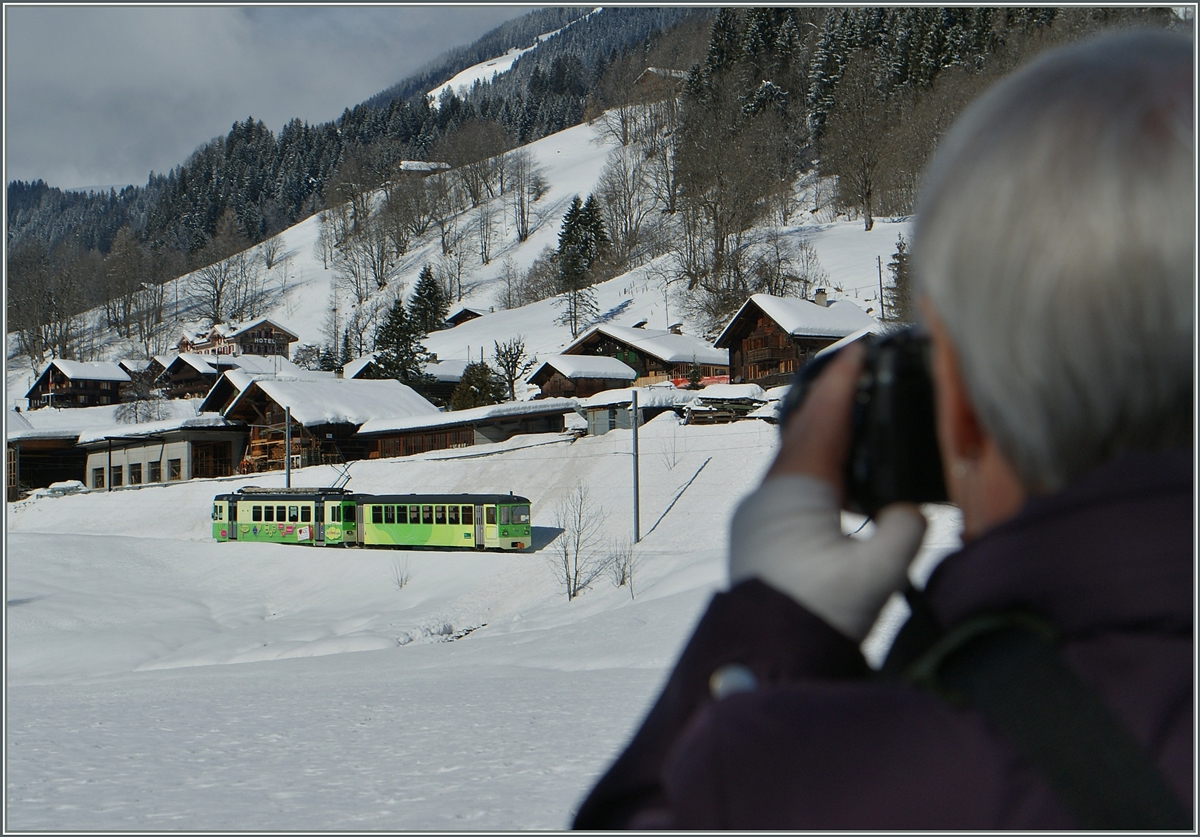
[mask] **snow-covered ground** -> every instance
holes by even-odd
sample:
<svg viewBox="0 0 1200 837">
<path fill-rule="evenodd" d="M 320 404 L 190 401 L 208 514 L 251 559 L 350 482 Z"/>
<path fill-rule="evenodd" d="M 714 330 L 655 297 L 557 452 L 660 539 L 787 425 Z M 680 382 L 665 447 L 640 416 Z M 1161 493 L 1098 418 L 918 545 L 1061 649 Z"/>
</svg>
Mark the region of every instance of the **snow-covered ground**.
<svg viewBox="0 0 1200 837">
<path fill-rule="evenodd" d="M 615 541 L 630 535 L 632 524 L 630 430 L 597 437 L 520 437 L 505 444 L 352 465 L 352 488 L 359 491 L 517 491 L 534 501 L 534 550 L 516 554 L 324 549 L 211 541 L 208 511 L 212 495 L 248 481 L 236 478 L 26 501 L 8 506 L 6 566 L 7 639 L 6 773 L 7 827 L 14 830 L 78 830 L 555 829 L 565 827 L 582 797 L 636 728 L 711 594 L 723 584 L 728 519 L 737 500 L 758 482 L 775 446 L 776 428 L 756 420 L 721 426 L 682 426 L 666 414 L 640 428 L 641 529 L 634 597 L 605 578 L 570 602 L 547 566 L 557 499 L 576 485 L 585 484 L 606 515 L 605 538 Z M 928 507 L 933 521 L 920 562 L 923 572 L 957 542 L 957 514 L 947 507 Z M 293 485 L 331 483 L 335 471 L 319 466 L 293 473 Z M 891 611 L 867 646 L 877 656 L 901 614 Z M 256 485 L 282 484 L 282 475 L 256 475 Z M 857 528 L 862 519 L 846 515 L 846 529 Z"/>
</svg>

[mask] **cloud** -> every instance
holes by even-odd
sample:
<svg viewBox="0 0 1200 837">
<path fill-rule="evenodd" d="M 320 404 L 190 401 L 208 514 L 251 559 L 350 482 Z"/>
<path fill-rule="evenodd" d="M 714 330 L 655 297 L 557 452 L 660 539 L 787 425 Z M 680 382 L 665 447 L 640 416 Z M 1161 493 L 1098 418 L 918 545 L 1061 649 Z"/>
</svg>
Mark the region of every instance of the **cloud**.
<svg viewBox="0 0 1200 837">
<path fill-rule="evenodd" d="M 149 170 L 166 171 L 183 162 L 194 149 L 251 115 L 276 131 L 291 117 L 321 123 L 397 82 L 453 46 L 467 44 L 504 21 L 528 12 L 528 8 L 491 6 L 353 7 L 10 7 L 6 8 L 5 179 L 40 179 L 64 187 L 145 182 Z"/>
</svg>

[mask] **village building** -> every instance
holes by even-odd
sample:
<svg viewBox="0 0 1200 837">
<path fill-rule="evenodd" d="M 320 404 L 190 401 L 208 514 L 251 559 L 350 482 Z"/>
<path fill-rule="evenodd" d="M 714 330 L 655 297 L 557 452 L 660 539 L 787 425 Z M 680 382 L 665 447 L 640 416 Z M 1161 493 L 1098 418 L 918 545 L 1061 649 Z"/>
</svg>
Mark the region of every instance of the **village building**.
<svg viewBox="0 0 1200 837">
<path fill-rule="evenodd" d="M 563 397 L 586 398 L 603 391 L 628 386 L 638 377 L 637 372 L 624 362 L 611 357 L 584 355 L 554 355 L 547 358 L 534 372 L 527 382 L 540 388 L 539 398 L 559 398 Z"/>
<path fill-rule="evenodd" d="M 688 77 L 688 70 L 653 67 L 647 67 L 634 82 L 634 87 L 643 101 L 650 101 L 680 95 Z"/>
<path fill-rule="evenodd" d="M 298 340 L 298 336 L 277 323 L 265 317 L 244 323 L 220 323 L 199 334 L 184 333 L 177 344 L 177 352 L 211 355 L 257 355 L 290 357 L 290 345 Z"/>
<path fill-rule="evenodd" d="M 699 391 L 679 389 L 668 382 L 645 387 L 612 389 L 579 401 L 578 411 L 585 417 L 587 435 L 599 436 L 613 430 L 632 428 L 632 395 L 636 388 L 638 399 L 639 425 L 666 412 L 673 412 L 682 419 L 687 408 L 697 397 Z"/>
<path fill-rule="evenodd" d="M 699 375 L 702 383 L 728 382 L 728 351 L 713 346 L 699 338 L 682 334 L 677 327 L 667 331 L 603 324 L 592 327 L 563 350 L 563 355 L 579 355 L 615 358 L 636 371 L 635 386 L 648 386 L 652 384 L 667 381 L 686 386 L 694 373 Z"/>
<path fill-rule="evenodd" d="M 433 378 L 433 382 L 423 388 L 424 394 L 433 401 L 440 404 L 448 403 L 454 391 L 460 382 L 464 371 L 469 362 L 465 360 L 450 360 L 440 361 L 435 359 L 423 365 L 423 371 Z M 349 379 L 374 379 L 380 376 L 381 372 L 376 360 L 377 353 L 373 352 L 352 360 L 342 366 L 342 376 Z"/>
<path fill-rule="evenodd" d="M 286 463 L 288 436 L 287 414 L 290 409 L 290 452 L 292 468 L 320 464 L 337 464 L 368 457 L 368 446 L 355 435 L 362 424 L 374 418 L 437 414 L 437 408 L 410 388 L 394 380 L 357 380 L 331 376 L 298 378 L 256 377 L 247 381 L 245 373 L 229 372 L 222 378 L 243 386 L 221 412 L 227 420 L 244 423 L 250 430 L 244 454 L 238 464 L 239 473 L 250 473 L 283 469 Z"/>
<path fill-rule="evenodd" d="M 241 457 L 247 429 L 214 413 L 202 413 L 195 416 L 129 425 L 118 425 L 87 431 L 79 435 L 78 444 L 86 453 L 86 486 L 93 490 L 111 490 L 144 485 L 177 482 L 193 479 L 232 476 L 235 465 Z"/>
<path fill-rule="evenodd" d="M 364 422 L 357 435 L 368 446 L 368 458 L 388 458 L 505 441 L 517 435 L 567 432 L 567 416 L 576 412 L 578 402 L 567 397 L 533 401 L 509 402 L 435 414 L 375 419 Z"/>
<path fill-rule="evenodd" d="M 480 309 L 463 306 L 445 319 L 445 324 L 447 328 L 451 328 L 456 327 L 464 323 L 481 317 L 490 312 Z"/>
<path fill-rule="evenodd" d="M 715 341 L 717 347 L 728 351 L 731 383 L 754 383 L 766 388 L 788 383 L 795 371 L 820 351 L 837 341 L 858 332 L 882 331 L 885 326 L 852 302 L 842 299 L 823 305 L 824 292 L 818 292 L 818 302 L 760 294 L 753 295 L 744 303 Z"/>
<path fill-rule="evenodd" d="M 30 411 L 46 407 L 85 407 L 115 404 L 122 400 L 125 388 L 131 380 L 129 373 L 116 362 L 90 362 L 56 359 L 51 361 L 36 379 L 25 395 Z"/>
<path fill-rule="evenodd" d="M 77 446 L 79 427 L 61 423 L 40 423 L 37 427 L 18 411 L 9 411 L 6 420 L 6 498 L 8 502 L 15 502 L 31 489 L 44 488 L 61 481 L 78 480 L 83 476 L 86 457 L 84 451 Z M 43 413 L 78 412 L 49 410 Z"/>
<path fill-rule="evenodd" d="M 288 376 L 301 375 L 306 372 L 282 355 L 223 355 L 201 354 L 188 352 L 175 356 L 155 381 L 166 398 L 183 398 L 204 397 L 212 388 L 225 370 L 238 369 L 252 375 L 266 375 L 270 374 Z"/>
</svg>

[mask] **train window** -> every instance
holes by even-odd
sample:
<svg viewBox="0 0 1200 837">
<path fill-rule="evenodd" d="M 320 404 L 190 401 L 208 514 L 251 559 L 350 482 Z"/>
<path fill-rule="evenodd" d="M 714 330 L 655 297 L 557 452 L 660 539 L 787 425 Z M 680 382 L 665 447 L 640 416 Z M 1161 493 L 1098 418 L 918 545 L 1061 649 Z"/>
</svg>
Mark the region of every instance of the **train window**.
<svg viewBox="0 0 1200 837">
<path fill-rule="evenodd" d="M 383 507 L 378 505 L 372 505 L 372 524 L 381 524 L 383 521 Z"/>
<path fill-rule="evenodd" d="M 269 505 L 264 507 L 264 521 L 269 522 L 275 522 L 275 508 Z"/>
<path fill-rule="evenodd" d="M 499 523 L 502 525 L 507 525 L 511 523 L 511 508 L 508 506 L 499 506 Z"/>
<path fill-rule="evenodd" d="M 521 505 L 513 507 L 513 523 L 525 524 L 530 522 L 530 507 L 527 505 Z"/>
<path fill-rule="evenodd" d="M 485 523 L 489 525 L 495 525 L 496 521 L 496 506 L 487 506 L 485 509 Z"/>
<path fill-rule="evenodd" d="M 214 504 L 212 512 L 212 520 L 220 520 L 220 509 L 219 505 Z"/>
<path fill-rule="evenodd" d="M 275 507 L 276 511 L 276 520 L 279 522 L 285 522 L 285 507 L 281 505 Z"/>
<path fill-rule="evenodd" d="M 297 523 L 299 519 L 299 510 L 298 506 L 288 506 L 287 508 L 288 518 L 287 516 L 288 522 Z"/>
<path fill-rule="evenodd" d="M 335 504 L 329 508 L 330 513 L 329 518 L 331 522 L 340 523 L 342 510 L 340 505 Z"/>
<path fill-rule="evenodd" d="M 311 522 L 312 516 L 312 508 L 308 506 L 304 506 L 300 508 L 300 522 L 305 523 Z"/>
<path fill-rule="evenodd" d="M 465 525 L 473 525 L 473 515 L 474 507 L 469 505 L 462 507 L 462 523 Z"/>
<path fill-rule="evenodd" d="M 391 505 L 383 506 L 383 522 L 386 524 L 395 524 L 395 507 Z"/>
<path fill-rule="evenodd" d="M 435 508 L 435 523 L 438 525 L 444 525 L 446 522 L 446 507 L 442 505 L 437 505 Z"/>
<path fill-rule="evenodd" d="M 447 508 L 447 523 L 450 525 L 459 525 L 459 507 L 455 505 L 452 505 Z"/>
<path fill-rule="evenodd" d="M 422 523 L 425 525 L 431 525 L 433 522 L 433 507 L 429 505 L 424 505 L 422 508 Z"/>
<path fill-rule="evenodd" d="M 256 505 L 252 507 L 252 521 L 257 522 L 263 522 L 263 510 L 262 506 Z"/>
</svg>

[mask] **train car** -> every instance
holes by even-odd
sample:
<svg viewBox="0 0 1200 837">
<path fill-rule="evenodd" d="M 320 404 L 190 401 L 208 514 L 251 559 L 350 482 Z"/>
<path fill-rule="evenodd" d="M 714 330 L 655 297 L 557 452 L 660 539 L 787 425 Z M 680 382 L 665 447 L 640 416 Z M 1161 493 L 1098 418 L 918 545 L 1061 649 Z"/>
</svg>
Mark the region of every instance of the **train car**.
<svg viewBox="0 0 1200 837">
<path fill-rule="evenodd" d="M 430 495 L 355 495 L 361 544 L 370 547 L 444 547 L 513 550 L 525 549 L 531 545 L 530 501 L 522 496 L 464 494 Z"/>
<path fill-rule="evenodd" d="M 234 493 L 215 496 L 212 509 L 213 537 L 219 541 L 234 540 L 277 543 L 296 543 L 320 546 L 411 547 L 518 550 L 531 546 L 530 500 L 513 494 L 381 495 L 353 494 L 337 488 L 269 488 L 245 487 Z"/>
<path fill-rule="evenodd" d="M 212 515 L 214 538 L 219 541 L 234 540 L 277 543 L 298 543 L 322 546 L 333 546 L 357 543 L 357 526 L 354 501 L 344 489 L 326 488 L 269 488 L 245 487 L 234 493 L 214 496 Z"/>
</svg>

